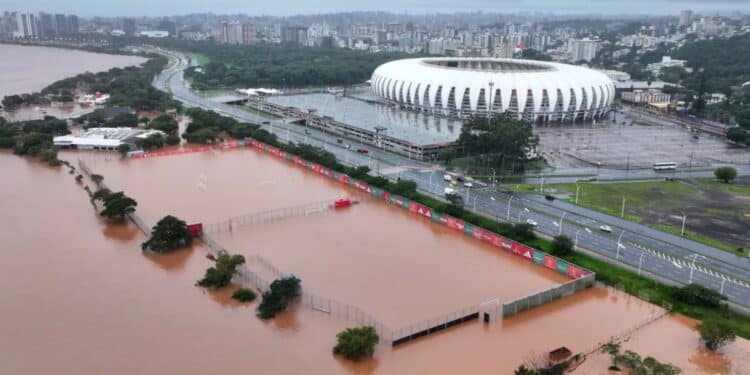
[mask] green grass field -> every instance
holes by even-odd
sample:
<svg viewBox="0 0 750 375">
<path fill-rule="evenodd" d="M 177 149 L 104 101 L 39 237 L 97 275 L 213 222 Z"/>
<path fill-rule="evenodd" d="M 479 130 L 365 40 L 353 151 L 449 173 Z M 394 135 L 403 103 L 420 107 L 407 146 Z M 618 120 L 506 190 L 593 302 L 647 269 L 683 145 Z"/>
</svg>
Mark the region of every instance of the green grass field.
<svg viewBox="0 0 750 375">
<path fill-rule="evenodd" d="M 750 195 L 750 185 L 726 184 L 710 179 L 693 179 L 689 180 L 668 182 L 664 181 L 603 183 L 581 183 L 579 189 L 578 204 L 620 218 L 623 200 L 625 198 L 625 219 L 647 225 L 680 236 L 683 212 L 687 215 L 685 234 L 687 238 L 727 251 L 739 254 L 737 248 L 744 247 L 743 254 L 747 253 L 747 243 L 746 234 L 750 227 Z M 575 204 L 576 184 L 551 184 L 544 187 L 544 194 L 552 194 Z M 539 192 L 540 186 L 524 184 L 517 187 L 523 192 Z M 516 191 L 516 184 L 506 184 L 503 188 Z"/>
</svg>

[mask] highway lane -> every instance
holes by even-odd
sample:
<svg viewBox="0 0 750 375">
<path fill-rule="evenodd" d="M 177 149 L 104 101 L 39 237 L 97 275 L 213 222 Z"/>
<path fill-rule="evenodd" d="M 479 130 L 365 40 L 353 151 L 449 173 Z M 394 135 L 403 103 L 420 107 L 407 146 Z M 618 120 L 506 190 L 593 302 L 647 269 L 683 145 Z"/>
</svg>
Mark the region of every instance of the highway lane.
<svg viewBox="0 0 750 375">
<path fill-rule="evenodd" d="M 458 192 L 464 196 L 467 208 L 497 219 L 515 222 L 531 219 L 537 222 L 537 231 L 550 237 L 560 234 L 560 217 L 567 211 L 562 221 L 562 233 L 576 240 L 578 246 L 589 249 L 609 258 L 614 262 L 623 262 L 635 267 L 641 266 L 643 270 L 682 283 L 696 282 L 723 292 L 730 300 L 750 306 L 750 288 L 745 284 L 750 278 L 750 266 L 744 258 L 708 247 L 695 246 L 694 242 L 685 240 L 690 247 L 686 248 L 680 243 L 670 242 L 669 235 L 659 232 L 656 237 L 644 227 L 634 223 L 620 222 L 609 216 L 584 209 L 552 205 L 531 196 L 505 194 L 486 187 L 470 188 L 458 187 Z M 349 150 L 336 143 L 336 138 L 310 128 L 309 134 L 305 134 L 299 126 L 268 118 L 197 96 L 186 87 L 182 75 L 182 69 L 187 66 L 187 59 L 174 55 L 175 63 L 154 81 L 155 86 L 172 92 L 175 98 L 188 105 L 210 109 L 241 120 L 259 123 L 269 121 L 265 128 L 277 135 L 281 140 L 306 143 L 324 148 L 333 153 L 343 162 L 353 165 L 367 165 L 376 173 L 381 172 L 391 178 L 401 178 L 414 180 L 422 191 L 441 197 L 448 184 L 443 178 L 443 172 L 428 164 L 378 150 L 362 145 L 370 150 L 369 154 L 359 154 L 351 150 L 359 147 L 355 141 Z M 614 234 L 602 233 L 597 227 L 603 224 L 611 225 Z"/>
</svg>

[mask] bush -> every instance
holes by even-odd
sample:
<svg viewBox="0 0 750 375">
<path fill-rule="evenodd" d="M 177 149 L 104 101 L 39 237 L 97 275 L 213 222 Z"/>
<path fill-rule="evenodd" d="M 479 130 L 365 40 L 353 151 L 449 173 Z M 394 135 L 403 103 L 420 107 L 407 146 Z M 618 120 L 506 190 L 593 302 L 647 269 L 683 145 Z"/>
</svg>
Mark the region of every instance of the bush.
<svg viewBox="0 0 750 375">
<path fill-rule="evenodd" d="M 721 306 L 726 299 L 726 297 L 713 290 L 697 284 L 690 284 L 683 287 L 674 289 L 673 295 L 675 299 L 686 304 L 716 308 Z"/>
<path fill-rule="evenodd" d="M 714 351 L 727 344 L 735 340 L 736 334 L 734 330 L 723 322 L 718 320 L 707 320 L 698 325 L 698 329 L 702 339 L 707 349 Z"/>
<path fill-rule="evenodd" d="M 270 286 L 270 291 L 263 293 L 261 302 L 257 309 L 257 315 L 262 319 L 269 319 L 274 317 L 277 313 L 286 309 L 290 301 L 301 294 L 300 280 L 294 276 L 290 276 L 274 280 Z"/>
<path fill-rule="evenodd" d="M 573 252 L 573 241 L 567 236 L 562 235 L 554 238 L 552 244 L 551 251 L 552 255 L 556 256 L 561 257 L 567 256 Z"/>
<path fill-rule="evenodd" d="M 737 174 L 737 170 L 732 167 L 718 167 L 714 172 L 715 177 L 723 182 L 728 183 L 732 181 L 736 178 Z"/>
<path fill-rule="evenodd" d="M 221 288 L 229 285 L 237 267 L 245 263 L 245 258 L 241 255 L 220 255 L 217 260 L 214 267 L 207 269 L 203 278 L 195 284 L 198 286 L 215 289 Z"/>
<path fill-rule="evenodd" d="M 375 346 L 379 341 L 379 337 L 373 326 L 365 326 L 356 328 L 349 328 L 337 334 L 337 343 L 333 349 L 333 353 L 354 361 L 358 361 L 365 357 L 370 357 L 373 355 Z"/>
<path fill-rule="evenodd" d="M 239 288 L 233 292 L 232 297 L 234 299 L 244 303 L 254 301 L 257 296 L 255 292 L 250 289 L 244 288 Z"/>
<path fill-rule="evenodd" d="M 193 240 L 187 230 L 187 226 L 185 222 L 171 215 L 167 215 L 158 222 L 152 229 L 151 238 L 142 243 L 142 250 L 151 250 L 160 253 L 164 253 L 187 245 Z"/>
<path fill-rule="evenodd" d="M 174 134 L 169 134 L 166 138 L 165 140 L 166 144 L 171 146 L 178 145 L 180 142 L 180 137 Z"/>
<path fill-rule="evenodd" d="M 511 237 L 520 242 L 526 242 L 534 240 L 536 238 L 536 234 L 534 232 L 534 228 L 531 224 L 525 223 L 518 223 L 513 226 L 513 233 Z"/>
</svg>

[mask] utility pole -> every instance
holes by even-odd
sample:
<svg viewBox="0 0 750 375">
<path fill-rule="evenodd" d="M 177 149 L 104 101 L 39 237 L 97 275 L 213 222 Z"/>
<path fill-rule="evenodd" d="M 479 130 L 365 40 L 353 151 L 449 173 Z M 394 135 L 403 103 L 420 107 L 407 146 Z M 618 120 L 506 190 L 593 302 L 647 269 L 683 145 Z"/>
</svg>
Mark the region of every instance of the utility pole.
<svg viewBox="0 0 750 375">
<path fill-rule="evenodd" d="M 682 224 L 681 231 L 681 236 L 684 236 L 686 219 L 686 214 L 687 213 L 683 212 Z"/>
<path fill-rule="evenodd" d="M 621 211 L 621 218 L 624 218 L 624 212 L 625 208 L 626 198 L 623 196 Z"/>
</svg>

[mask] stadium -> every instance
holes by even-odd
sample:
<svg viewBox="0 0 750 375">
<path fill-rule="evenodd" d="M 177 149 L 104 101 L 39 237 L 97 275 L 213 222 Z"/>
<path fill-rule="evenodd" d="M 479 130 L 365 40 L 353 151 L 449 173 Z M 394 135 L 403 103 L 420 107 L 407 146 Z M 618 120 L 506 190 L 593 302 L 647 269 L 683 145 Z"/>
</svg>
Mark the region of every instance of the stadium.
<svg viewBox="0 0 750 375">
<path fill-rule="evenodd" d="M 442 58 L 421 58 L 397 60 L 383 64 L 374 71 L 370 81 L 375 94 L 389 102 L 405 108 L 442 116 L 460 118 L 489 115 L 506 112 L 517 118 L 540 124 L 591 121 L 606 116 L 615 97 L 615 87 L 610 78 L 604 74 L 587 68 L 558 63 L 513 59 L 477 58 Z"/>
</svg>

